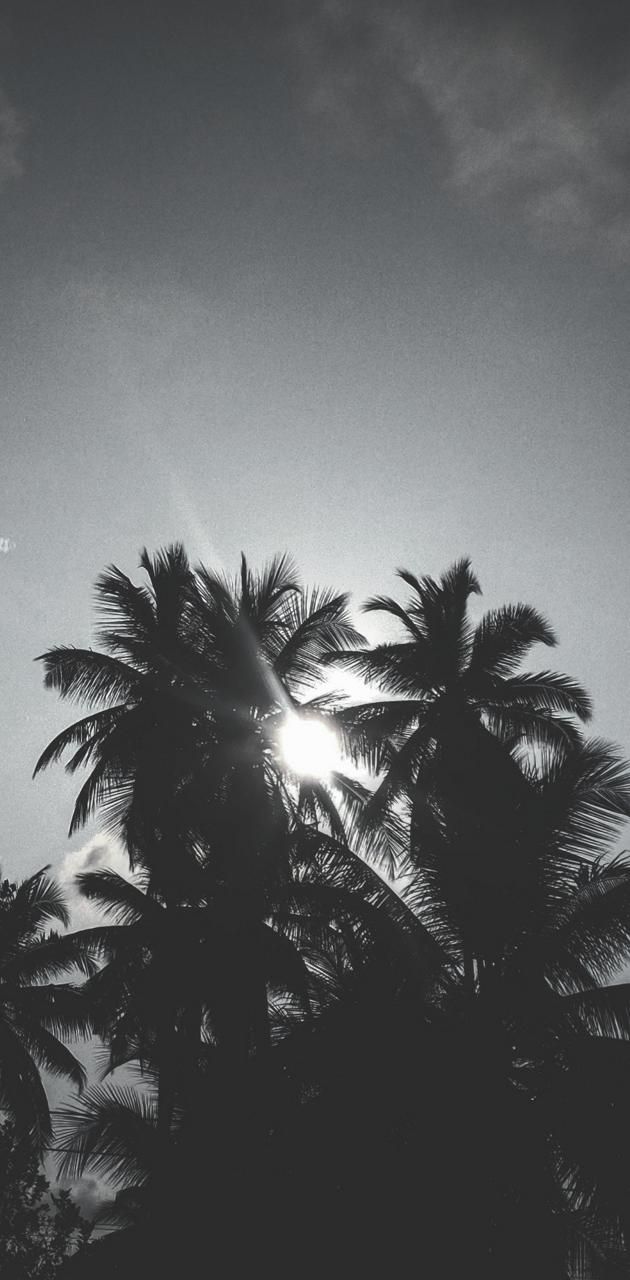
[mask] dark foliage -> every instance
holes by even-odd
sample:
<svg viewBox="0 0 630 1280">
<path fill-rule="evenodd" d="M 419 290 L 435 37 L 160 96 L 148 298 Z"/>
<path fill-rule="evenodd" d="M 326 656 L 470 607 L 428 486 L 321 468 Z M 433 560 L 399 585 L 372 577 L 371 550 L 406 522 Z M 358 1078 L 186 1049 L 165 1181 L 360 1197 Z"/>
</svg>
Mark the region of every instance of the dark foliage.
<svg viewBox="0 0 630 1280">
<path fill-rule="evenodd" d="M 76 984 L 53 981 L 71 968 L 86 976 L 93 973 L 96 966 L 83 939 L 44 930 L 51 920 L 68 925 L 67 905 L 46 867 L 17 886 L 4 881 L 0 888 L 0 1109 L 14 1120 L 20 1132 L 40 1152 L 51 1135 L 49 1107 L 40 1076 L 41 1069 L 68 1080 L 79 1090 L 85 1082 L 83 1068 L 63 1041 L 90 1030 L 89 1009 Z"/>
<path fill-rule="evenodd" d="M 577 682 L 554 672 L 523 673 L 520 664 L 534 644 L 556 644 L 549 622 L 527 605 L 511 605 L 471 622 L 467 606 L 480 587 L 467 560 L 435 579 L 400 571 L 411 597 L 405 606 L 386 596 L 367 602 L 402 627 L 402 638 L 369 649 L 350 623 L 345 596 L 304 589 L 286 557 L 255 575 L 244 559 L 235 581 L 189 564 L 181 546 L 141 558 L 147 585 L 137 586 L 113 567 L 99 581 L 100 650 L 55 649 L 43 656 L 47 686 L 83 703 L 90 714 L 60 734 L 39 759 L 41 769 L 71 751 L 67 769 L 89 769 L 75 805 L 72 831 L 94 813 L 126 843 L 134 879 L 103 869 L 80 875 L 77 887 L 103 912 L 103 923 L 68 942 L 84 960 L 84 1017 L 108 1045 L 109 1069 L 127 1074 L 90 1087 L 60 1111 L 55 1138 L 61 1170 L 73 1179 L 90 1169 L 118 1191 L 106 1224 L 111 1233 L 67 1266 L 67 1275 L 129 1275 L 158 1262 L 187 1271 L 199 1249 L 222 1275 L 269 1266 L 279 1275 L 400 1273 L 412 1264 L 433 1277 L 605 1280 L 624 1274 L 630 1200 L 630 997 L 619 973 L 630 958 L 630 860 L 614 854 L 614 842 L 630 812 L 630 771 L 612 748 L 582 736 L 591 703 Z M 326 779 L 295 776 L 282 756 L 280 730 L 288 714 L 333 725 L 348 764 Z M 325 674 L 343 666 L 378 687 L 379 698 L 353 705 L 323 689 Z"/>
<path fill-rule="evenodd" d="M 82 1254 L 93 1228 L 82 1216 L 68 1191 L 51 1193 L 49 1183 L 30 1144 L 25 1143 L 12 1123 L 6 1121 L 0 1128 L 0 1274 L 4 1280 L 53 1280 L 60 1275 L 64 1259 Z"/>
</svg>

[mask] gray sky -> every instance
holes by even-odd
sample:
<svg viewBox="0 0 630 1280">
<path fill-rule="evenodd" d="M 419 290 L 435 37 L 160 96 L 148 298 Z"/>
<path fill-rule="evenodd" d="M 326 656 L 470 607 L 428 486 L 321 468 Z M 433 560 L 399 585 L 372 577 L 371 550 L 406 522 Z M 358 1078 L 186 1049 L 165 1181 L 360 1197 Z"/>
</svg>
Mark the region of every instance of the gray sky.
<svg viewBox="0 0 630 1280">
<path fill-rule="evenodd" d="M 242 547 L 255 562 L 288 546 L 309 578 L 352 590 L 355 600 L 391 588 L 396 565 L 437 573 L 459 554 L 470 554 L 485 591 L 483 606 L 522 598 L 548 613 L 562 641 L 550 662 L 583 680 L 595 698 L 595 730 L 630 750 L 628 614 L 628 341 L 630 254 L 630 19 L 627 4 L 362 2 L 213 4 L 194 0 L 8 0 L 0 9 L 0 350 L 1 356 L 0 645 L 2 856 L 6 873 L 19 877 L 86 844 L 65 836 L 77 783 L 56 769 L 31 783 L 36 756 L 73 713 L 44 690 L 34 656 L 53 644 L 90 642 L 93 580 L 112 560 L 132 573 L 140 548 L 182 537 L 191 554 L 233 568 Z"/>
</svg>

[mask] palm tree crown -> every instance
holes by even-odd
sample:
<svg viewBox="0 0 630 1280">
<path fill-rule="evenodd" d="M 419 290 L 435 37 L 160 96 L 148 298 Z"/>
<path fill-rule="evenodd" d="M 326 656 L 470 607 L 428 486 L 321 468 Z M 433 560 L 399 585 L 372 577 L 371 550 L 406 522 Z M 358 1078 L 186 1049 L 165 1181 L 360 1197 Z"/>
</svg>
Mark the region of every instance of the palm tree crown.
<svg viewBox="0 0 630 1280">
<path fill-rule="evenodd" d="M 246 785 L 258 787 L 258 808 L 264 799 L 280 808 L 286 804 L 286 789 L 279 784 L 286 767 L 278 759 L 277 725 L 280 719 L 301 703 L 312 715 L 326 715 L 326 700 L 305 697 L 320 677 L 322 662 L 343 645 L 357 643 L 361 638 L 348 619 L 346 596 L 326 591 L 304 591 L 288 558 L 279 556 L 260 574 L 253 574 L 243 556 L 240 576 L 233 582 L 202 567 L 193 572 L 180 545 L 151 557 L 144 551 L 140 560 L 150 585 L 136 586 L 114 566 L 97 582 L 97 602 L 105 621 L 99 633 L 102 650 L 57 647 L 42 655 L 46 687 L 86 704 L 91 713 L 56 736 L 37 761 L 36 773 L 73 750 L 65 768 L 72 773 L 84 765 L 92 769 L 77 798 L 70 827 L 71 835 L 98 809 L 102 821 L 124 839 L 132 860 L 149 861 L 155 872 L 159 847 L 181 842 L 182 824 L 191 839 L 199 835 L 195 821 L 216 829 L 216 812 L 208 825 L 212 796 L 224 807 L 231 791 Z M 337 821 L 328 795 L 304 782 L 298 803 L 327 809 L 330 821 Z M 338 782 L 351 805 L 356 792 L 340 775 Z M 171 882 L 176 871 L 169 856 Z M 248 805 L 240 803 L 242 821 Z"/>
<path fill-rule="evenodd" d="M 334 655 L 332 659 L 386 693 L 386 699 L 348 708 L 340 717 L 361 732 L 365 756 L 371 767 L 384 775 L 368 809 L 376 829 L 401 799 L 415 789 L 430 762 L 441 758 L 443 782 L 447 774 L 455 786 L 458 804 L 462 802 L 461 780 L 465 778 L 469 797 L 478 792 L 475 808 L 479 809 L 485 765 L 494 772 L 499 755 L 491 739 L 509 748 L 513 755 L 534 747 L 566 750 L 580 738 L 574 719 L 587 720 L 592 712 L 589 697 L 574 679 L 546 670 L 533 674 L 520 672 L 520 663 L 534 643 L 554 646 L 557 640 L 547 621 L 530 606 L 519 604 L 491 610 L 474 626 L 469 615 L 469 598 L 481 591 L 468 559 L 462 559 L 437 579 L 416 577 L 405 569 L 398 574 L 412 592 L 405 607 L 387 595 L 372 597 L 364 607 L 367 612 L 383 612 L 403 625 L 404 638 L 367 648 L 354 648 Z"/>
</svg>

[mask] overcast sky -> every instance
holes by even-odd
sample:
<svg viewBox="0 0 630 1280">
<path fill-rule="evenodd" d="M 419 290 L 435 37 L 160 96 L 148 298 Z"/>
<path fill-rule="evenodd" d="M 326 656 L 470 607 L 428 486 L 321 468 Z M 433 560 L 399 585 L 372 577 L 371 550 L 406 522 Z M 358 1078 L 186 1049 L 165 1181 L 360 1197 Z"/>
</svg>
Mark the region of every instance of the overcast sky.
<svg viewBox="0 0 630 1280">
<path fill-rule="evenodd" d="M 289 547 L 307 577 L 352 590 L 355 600 L 391 588 L 395 566 L 437 573 L 458 555 L 471 554 L 488 606 L 521 598 L 547 612 L 561 639 L 552 663 L 584 681 L 596 700 L 595 730 L 630 750 L 628 343 L 630 256 L 630 11 L 626 3 L 373 3 L 369 0 L 278 4 L 174 0 L 9 0 L 0 7 L 0 350 L 1 354 L 0 645 L 2 859 L 6 873 L 18 877 L 85 844 L 65 838 L 76 784 L 58 768 L 31 783 L 36 756 L 73 712 L 44 691 L 34 657 L 53 643 L 90 643 L 93 579 L 112 560 L 133 573 L 140 548 L 182 538 L 192 554 L 232 569 L 242 547 L 255 562 Z"/>
</svg>

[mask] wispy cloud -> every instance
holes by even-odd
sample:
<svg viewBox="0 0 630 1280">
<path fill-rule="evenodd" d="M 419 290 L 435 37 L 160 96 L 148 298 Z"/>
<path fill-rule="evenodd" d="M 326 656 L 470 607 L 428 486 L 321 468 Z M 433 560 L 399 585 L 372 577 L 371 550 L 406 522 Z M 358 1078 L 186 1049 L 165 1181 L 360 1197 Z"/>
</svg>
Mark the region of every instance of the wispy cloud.
<svg viewBox="0 0 630 1280">
<path fill-rule="evenodd" d="M 26 129 L 25 122 L 21 114 L 11 102 L 4 91 L 0 87 L 0 187 L 12 179 L 20 177 L 23 171 L 22 152 L 22 142 Z"/>
<path fill-rule="evenodd" d="M 563 246 L 602 248 L 630 262 L 630 72 L 618 70 L 611 77 L 598 77 L 593 68 L 564 59 L 546 30 L 529 25 L 526 7 L 485 8 L 484 17 L 463 4 L 434 5 L 428 0 L 382 4 L 344 0 L 323 0 L 317 5 L 306 6 L 293 26 L 293 45 L 299 59 L 304 107 L 334 126 L 335 136 L 362 147 L 398 121 L 417 131 L 420 165 L 437 161 L 435 170 L 459 197 L 486 211 L 512 217 Z"/>
</svg>

